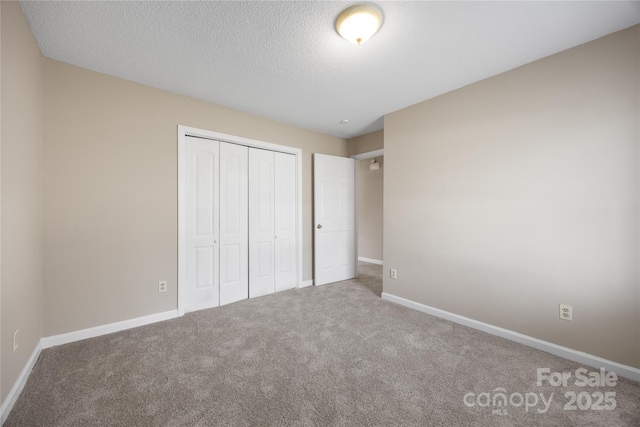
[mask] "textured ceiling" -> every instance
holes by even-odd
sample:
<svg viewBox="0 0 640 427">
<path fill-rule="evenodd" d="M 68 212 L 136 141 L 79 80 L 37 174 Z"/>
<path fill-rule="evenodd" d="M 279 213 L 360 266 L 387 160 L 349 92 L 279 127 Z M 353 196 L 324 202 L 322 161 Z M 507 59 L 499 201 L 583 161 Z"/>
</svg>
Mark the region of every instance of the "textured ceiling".
<svg viewBox="0 0 640 427">
<path fill-rule="evenodd" d="M 43 2 L 21 1 L 22 6 L 43 54 L 48 57 L 100 72 L 306 128 L 346 138 L 350 138 L 382 128 L 385 114 L 636 24 L 640 21 L 639 2 L 377 2 L 384 15 L 384 23 L 380 31 L 360 47 L 348 42 L 335 33 L 334 26 L 338 13 L 355 2 L 300 1 L 217 1 L 67 2 L 55 1 Z"/>
</svg>

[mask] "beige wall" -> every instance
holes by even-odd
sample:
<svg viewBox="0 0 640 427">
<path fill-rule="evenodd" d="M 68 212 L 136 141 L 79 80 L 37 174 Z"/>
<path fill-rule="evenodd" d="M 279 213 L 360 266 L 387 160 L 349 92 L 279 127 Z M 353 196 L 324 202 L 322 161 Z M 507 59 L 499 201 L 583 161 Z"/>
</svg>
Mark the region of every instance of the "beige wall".
<svg viewBox="0 0 640 427">
<path fill-rule="evenodd" d="M 447 311 L 635 367 L 640 367 L 639 202 L 639 26 L 628 29 L 385 116 L 385 159 L 384 258 L 386 267 L 398 269 L 398 279 L 392 280 L 385 274 L 384 291 Z M 558 303 L 573 305 L 573 322 L 558 320 Z"/>
<path fill-rule="evenodd" d="M 2 59 L 1 86 L 2 95 L 1 195 L 1 248 L 1 271 L 2 295 L 1 322 L 2 356 L 1 369 L 2 373 L 1 394 L 4 400 L 41 338 L 42 326 L 42 293 L 43 289 L 42 266 L 42 160 L 43 58 L 18 3 L 2 1 L 1 5 Z M 12 351 L 12 334 L 19 328 L 19 346 L 16 352 Z"/>
<path fill-rule="evenodd" d="M 384 135 L 383 130 L 373 132 L 347 140 L 348 148 L 348 156 L 365 153 L 384 148 Z"/>
<path fill-rule="evenodd" d="M 57 61 L 45 59 L 45 130 L 45 284 L 44 337 L 169 310 L 177 308 L 177 125 L 180 124 L 303 149 L 303 280 L 312 279 L 311 156 L 313 152 L 345 156 L 348 152 L 345 140 L 291 126 L 94 72 Z M 156 288 L 159 280 L 168 280 L 168 293 L 159 294 Z"/>
<path fill-rule="evenodd" d="M 357 207 L 358 245 L 358 256 L 375 260 L 382 260 L 383 254 L 383 190 L 384 168 L 384 157 L 380 156 L 373 159 L 357 160 L 356 165 L 357 177 L 356 181 Z M 375 159 L 380 165 L 380 169 L 376 170 L 370 170 L 370 162 Z"/>
</svg>

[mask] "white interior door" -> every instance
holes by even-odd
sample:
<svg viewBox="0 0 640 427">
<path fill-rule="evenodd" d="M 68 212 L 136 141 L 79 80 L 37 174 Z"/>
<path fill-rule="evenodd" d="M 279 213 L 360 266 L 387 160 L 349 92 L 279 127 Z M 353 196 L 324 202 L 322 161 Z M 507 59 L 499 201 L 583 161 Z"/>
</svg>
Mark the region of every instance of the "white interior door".
<svg viewBox="0 0 640 427">
<path fill-rule="evenodd" d="M 189 312 L 219 306 L 219 299 L 218 265 L 219 259 L 217 240 L 219 235 L 219 222 L 217 206 L 219 195 L 219 142 L 200 138 L 186 137 L 185 162 L 187 163 L 185 181 L 185 250 L 186 265 L 185 276 L 185 311 Z"/>
<path fill-rule="evenodd" d="M 250 148 L 249 153 L 249 297 L 252 298 L 275 293 L 275 281 L 274 264 L 275 260 L 274 249 L 275 232 L 274 227 L 274 204 L 275 200 L 274 189 L 274 152 L 266 150 Z"/>
<path fill-rule="evenodd" d="M 248 147 L 220 142 L 220 237 L 219 241 L 220 251 L 220 306 L 248 298 Z"/>
<path fill-rule="evenodd" d="M 355 230 L 355 163 L 354 159 L 318 154 L 314 154 L 314 238 L 315 242 L 314 249 L 315 273 L 314 284 L 319 285 L 355 278 L 357 272 Z"/>
<path fill-rule="evenodd" d="M 296 160 L 294 155 L 276 152 L 275 157 L 275 271 L 275 287 L 276 292 L 297 287 L 296 227 Z"/>
</svg>

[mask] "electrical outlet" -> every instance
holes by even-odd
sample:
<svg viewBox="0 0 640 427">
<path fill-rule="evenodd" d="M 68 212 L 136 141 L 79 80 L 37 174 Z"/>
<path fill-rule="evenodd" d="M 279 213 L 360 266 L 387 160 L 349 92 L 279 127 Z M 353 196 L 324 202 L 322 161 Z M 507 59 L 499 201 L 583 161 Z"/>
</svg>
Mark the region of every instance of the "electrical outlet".
<svg viewBox="0 0 640 427">
<path fill-rule="evenodd" d="M 394 268 L 390 269 L 390 278 L 393 279 L 397 279 L 397 269 L 392 269 Z"/>
<path fill-rule="evenodd" d="M 167 281 L 159 281 L 158 284 L 158 291 L 159 293 L 166 292 L 167 288 Z"/>
<path fill-rule="evenodd" d="M 572 306 L 563 304 L 559 304 L 559 316 L 561 320 L 573 321 L 572 320 Z"/>
<path fill-rule="evenodd" d="M 17 350 L 18 346 L 18 337 L 19 331 L 18 329 L 14 331 L 13 336 L 13 352 L 15 352 Z"/>
</svg>

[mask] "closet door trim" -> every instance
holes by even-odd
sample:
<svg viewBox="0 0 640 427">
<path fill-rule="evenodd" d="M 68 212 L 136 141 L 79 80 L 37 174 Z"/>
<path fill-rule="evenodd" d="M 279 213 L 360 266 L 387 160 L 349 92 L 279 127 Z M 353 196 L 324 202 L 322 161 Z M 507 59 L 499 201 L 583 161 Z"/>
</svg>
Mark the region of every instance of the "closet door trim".
<svg viewBox="0 0 640 427">
<path fill-rule="evenodd" d="M 208 139 L 256 148 L 264 149 L 284 153 L 296 155 L 296 234 L 297 282 L 297 287 L 302 287 L 302 269 L 303 265 L 302 248 L 302 150 L 298 148 L 269 143 L 261 141 L 190 127 L 178 124 L 178 287 L 178 316 L 184 315 L 186 306 L 184 285 L 186 281 L 185 244 L 185 207 L 184 198 L 185 194 L 186 154 L 186 136 Z"/>
</svg>

